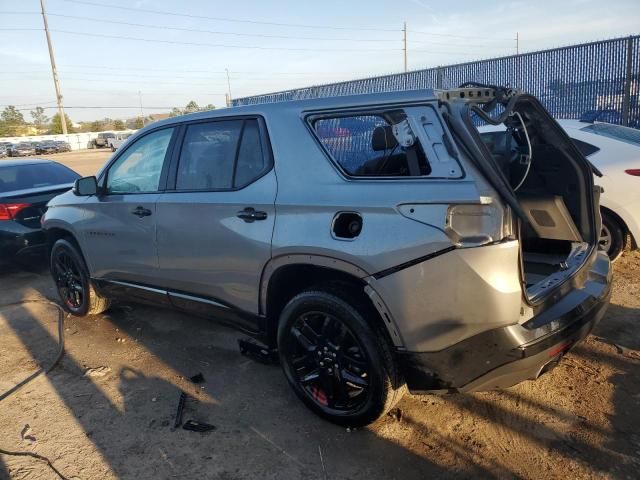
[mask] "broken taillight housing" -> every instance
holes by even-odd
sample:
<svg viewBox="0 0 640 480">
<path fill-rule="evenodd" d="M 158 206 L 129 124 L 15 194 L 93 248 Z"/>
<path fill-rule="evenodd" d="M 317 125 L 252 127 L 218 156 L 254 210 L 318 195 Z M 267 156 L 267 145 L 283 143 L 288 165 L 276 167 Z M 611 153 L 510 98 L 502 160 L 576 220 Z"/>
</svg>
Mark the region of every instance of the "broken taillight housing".
<svg viewBox="0 0 640 480">
<path fill-rule="evenodd" d="M 0 220 L 10 220 L 14 219 L 17 214 L 22 210 L 26 208 L 31 206 L 31 204 L 25 203 L 0 203 Z"/>
<path fill-rule="evenodd" d="M 500 241 L 512 234 L 510 210 L 489 200 L 476 204 L 458 204 L 450 205 L 447 212 L 445 231 L 450 238 L 457 244 L 465 246 L 481 245 Z"/>
</svg>

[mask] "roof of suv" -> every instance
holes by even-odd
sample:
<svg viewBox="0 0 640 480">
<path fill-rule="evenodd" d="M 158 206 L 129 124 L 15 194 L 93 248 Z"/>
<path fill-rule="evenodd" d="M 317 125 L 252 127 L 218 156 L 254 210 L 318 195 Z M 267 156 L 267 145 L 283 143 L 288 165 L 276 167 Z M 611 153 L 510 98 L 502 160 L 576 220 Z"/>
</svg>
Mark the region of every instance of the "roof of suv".
<svg viewBox="0 0 640 480">
<path fill-rule="evenodd" d="M 387 92 L 317 98 L 266 103 L 233 107 L 201 112 L 170 118 L 153 123 L 138 132 L 143 132 L 157 127 L 181 123 L 186 121 L 242 115 L 271 114 L 285 110 L 294 110 L 300 112 L 335 108 L 356 107 L 370 105 L 402 103 L 406 102 L 431 101 L 436 98 L 433 89 L 421 89 L 396 92 Z"/>
</svg>

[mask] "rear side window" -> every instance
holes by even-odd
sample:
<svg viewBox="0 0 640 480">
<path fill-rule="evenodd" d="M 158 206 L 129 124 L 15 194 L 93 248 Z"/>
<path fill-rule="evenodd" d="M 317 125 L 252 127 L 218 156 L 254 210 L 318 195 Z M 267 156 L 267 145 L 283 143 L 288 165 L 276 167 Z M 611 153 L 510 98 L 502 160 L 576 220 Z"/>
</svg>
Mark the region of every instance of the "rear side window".
<svg viewBox="0 0 640 480">
<path fill-rule="evenodd" d="M 54 163 L 49 164 L 29 164 L 13 166 L 0 167 L 0 193 L 57 185 L 61 185 L 73 183 L 79 176 L 77 173 L 61 165 Z"/>
<path fill-rule="evenodd" d="M 258 177 L 266 170 L 267 164 L 258 121 L 254 119 L 242 120 L 223 120 L 189 125 L 186 130 L 179 161 L 176 182 L 176 190 L 226 190 L 242 187 Z"/>
<path fill-rule="evenodd" d="M 334 160 L 348 175 L 380 177 L 393 176 L 424 176 L 431 174 L 431 167 L 418 138 L 409 146 L 400 145 L 393 131 L 393 125 L 401 127 L 406 120 L 406 116 L 403 111 L 392 111 L 378 114 L 345 116 L 317 119 L 312 123 L 313 129 L 319 141 Z"/>
<path fill-rule="evenodd" d="M 595 123 L 582 128 L 580 130 L 621 141 L 636 146 L 640 146 L 640 130 L 623 126 L 606 123 Z"/>
<path fill-rule="evenodd" d="M 238 155 L 234 185 L 235 187 L 246 185 L 263 172 L 265 168 L 265 156 L 262 147 L 259 126 L 257 120 L 253 119 L 245 122 L 242 138 Z"/>
<path fill-rule="evenodd" d="M 225 189 L 231 188 L 232 184 L 235 156 L 242 126 L 242 120 L 232 120 L 189 125 L 185 135 L 179 161 L 176 188 L 180 190 Z"/>
</svg>

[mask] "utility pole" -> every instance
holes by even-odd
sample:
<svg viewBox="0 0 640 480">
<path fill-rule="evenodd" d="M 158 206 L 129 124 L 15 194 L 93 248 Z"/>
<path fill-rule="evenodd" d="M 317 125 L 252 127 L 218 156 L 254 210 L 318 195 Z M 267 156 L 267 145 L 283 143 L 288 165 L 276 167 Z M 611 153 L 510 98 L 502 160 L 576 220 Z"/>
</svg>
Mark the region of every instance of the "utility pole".
<svg viewBox="0 0 640 480">
<path fill-rule="evenodd" d="M 226 67 L 225 70 L 227 79 L 228 89 L 228 99 L 227 101 L 228 105 L 226 106 L 231 106 L 232 98 L 230 83 L 230 78 L 229 71 Z"/>
<path fill-rule="evenodd" d="M 142 94 L 140 90 L 138 91 L 139 97 L 139 99 L 141 116 L 143 127 L 145 126 L 145 122 L 143 109 L 142 102 Z"/>
<path fill-rule="evenodd" d="M 67 135 L 68 131 L 67 130 L 66 118 L 64 113 L 63 102 L 63 98 L 59 83 L 55 61 L 53 48 L 49 32 L 45 8 L 44 0 L 40 0 L 41 7 L 41 11 L 43 19 L 51 65 L 55 89 L 58 108 L 63 134 Z"/>
<path fill-rule="evenodd" d="M 404 70 L 405 74 L 408 70 L 407 61 L 407 31 L 406 22 L 404 22 L 403 25 L 403 54 L 404 66 Z"/>
<path fill-rule="evenodd" d="M 516 32 L 516 54 L 519 55 L 519 32 Z"/>
</svg>

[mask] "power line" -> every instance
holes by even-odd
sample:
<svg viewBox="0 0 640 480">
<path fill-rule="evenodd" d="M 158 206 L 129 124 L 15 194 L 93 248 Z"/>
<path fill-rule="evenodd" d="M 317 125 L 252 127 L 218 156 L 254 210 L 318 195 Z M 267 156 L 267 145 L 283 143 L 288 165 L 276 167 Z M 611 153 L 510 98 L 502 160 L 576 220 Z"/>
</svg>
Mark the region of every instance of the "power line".
<svg viewBox="0 0 640 480">
<path fill-rule="evenodd" d="M 128 70 L 151 71 L 175 73 L 176 69 L 184 71 L 184 68 L 179 66 L 174 69 L 161 69 L 150 67 L 149 68 L 145 67 L 139 68 L 133 67 L 112 67 L 100 65 L 72 64 L 60 64 L 66 67 L 91 68 L 110 70 L 116 70 L 120 71 L 124 68 Z M 250 74 L 275 76 L 276 75 L 310 75 L 317 76 L 320 72 L 315 71 L 299 72 L 274 72 L 233 70 L 229 69 L 231 74 Z M 223 70 L 218 71 L 212 70 L 188 70 L 193 73 L 215 73 L 225 75 L 225 71 Z M 353 74 L 353 71 L 333 71 L 330 73 L 343 74 Z"/>
<path fill-rule="evenodd" d="M 320 29 L 343 30 L 353 31 L 356 30 L 366 31 L 387 32 L 399 32 L 399 29 L 390 29 L 375 27 L 360 27 L 325 25 L 317 25 L 301 24 L 278 22 L 263 21 L 225 17 L 218 17 L 181 13 L 139 8 L 135 7 L 127 7 L 80 0 L 62 0 L 66 2 L 114 9 L 132 11 L 180 17 L 221 21 L 275 26 Z"/>
<path fill-rule="evenodd" d="M 68 109 L 137 109 L 141 108 L 139 106 L 64 106 L 65 110 Z M 162 106 L 145 106 L 144 109 L 170 109 L 174 107 Z M 55 109 L 58 107 L 43 107 L 44 110 L 51 109 Z M 21 111 L 26 111 L 31 109 L 15 109 Z"/>
<path fill-rule="evenodd" d="M 153 39 L 115 35 L 102 34 L 98 33 L 77 32 L 65 30 L 49 29 L 58 33 L 105 38 L 118 39 L 168 44 L 196 46 L 203 46 L 223 48 L 246 49 L 271 50 L 286 51 L 318 51 L 341 52 L 349 51 L 362 53 L 363 52 L 379 53 L 385 51 L 400 51 L 400 48 L 376 49 L 334 49 L 320 48 L 298 47 L 270 47 L 254 45 L 237 45 L 210 43 L 194 42 L 182 42 L 169 40 Z M 67 2 L 72 0 L 63 0 Z"/>
<path fill-rule="evenodd" d="M 49 13 L 49 16 L 74 19 L 93 21 L 101 23 L 122 25 L 138 27 L 180 31 L 199 33 L 203 33 L 247 37 L 270 38 L 281 39 L 308 40 L 339 41 L 362 42 L 383 42 L 396 41 L 392 39 L 372 39 L 324 37 L 308 36 L 301 36 L 281 35 L 229 32 L 214 30 L 199 29 L 161 25 L 155 25 L 109 20 L 101 18 L 79 16 Z"/>
<path fill-rule="evenodd" d="M 331 52 L 348 52 L 369 53 L 394 52 L 402 51 L 402 48 L 372 49 L 335 49 L 319 48 L 297 47 L 271 47 L 252 45 L 248 46 L 210 43 L 192 42 L 183 42 L 168 40 L 146 38 L 83 32 L 77 32 L 65 30 L 51 29 L 49 31 L 74 35 L 86 36 L 103 38 L 120 39 L 156 43 L 181 45 L 198 46 L 219 47 L 224 48 L 247 49 L 290 51 L 308 51 Z M 434 51 L 421 49 L 417 51 L 438 55 L 450 55 L 459 53 L 470 54 L 478 54 L 479 52 L 470 51 L 458 52 Z M 67 2 L 72 0 L 63 0 Z"/>
<path fill-rule="evenodd" d="M 204 83 L 184 82 L 159 82 L 149 78 L 141 81 L 104 78 L 95 78 L 95 75 L 90 72 L 86 72 L 89 77 L 74 75 L 84 75 L 84 73 L 69 75 L 64 75 L 64 80 L 88 82 L 113 83 L 123 83 L 140 85 L 146 82 L 153 82 L 154 85 L 190 86 L 203 86 L 208 87 L 216 85 L 227 85 L 223 82 L 208 82 Z M 27 79 L 37 81 L 48 80 L 48 76 L 43 72 L 30 73 L 33 77 Z M 8 72 L 11 73 L 19 73 L 17 72 Z"/>
<path fill-rule="evenodd" d="M 55 100 L 51 101 L 47 101 L 30 103 L 18 104 L 6 104 L 0 105 L 0 107 L 6 107 L 11 106 L 18 107 L 35 106 L 39 106 L 53 103 L 57 103 L 56 102 Z M 54 107 L 48 107 L 51 108 L 56 108 Z"/>
<path fill-rule="evenodd" d="M 48 16 L 53 17 L 93 21 L 101 23 L 160 29 L 200 33 L 237 36 L 244 37 L 270 38 L 281 39 L 308 40 L 339 41 L 366 42 L 385 42 L 394 41 L 394 39 L 369 39 L 341 37 L 343 38 L 331 37 L 303 36 L 281 35 L 231 32 L 170 26 L 166 25 L 159 25 L 136 23 L 112 20 L 101 18 L 71 15 L 55 13 L 48 13 Z M 20 14 L 24 15 L 33 14 L 38 14 L 38 12 L 28 12 L 2 11 L 0 14 Z"/>
<path fill-rule="evenodd" d="M 466 48 L 466 45 L 462 44 L 455 44 L 440 42 L 425 41 L 415 40 L 408 40 L 408 42 L 412 44 L 433 45 L 445 46 L 454 47 L 459 47 Z M 514 47 L 507 47 L 503 44 L 497 45 L 477 44 L 475 43 L 471 46 L 474 48 L 478 47 L 483 48 L 516 48 Z"/>
<path fill-rule="evenodd" d="M 476 36 L 472 36 L 449 34 L 435 33 L 420 31 L 413 30 L 409 30 L 409 32 L 424 35 L 440 37 L 448 37 L 468 39 L 480 39 L 502 41 L 515 41 L 515 38 L 498 37 Z M 71 0 L 64 0 L 69 1 Z"/>
</svg>

